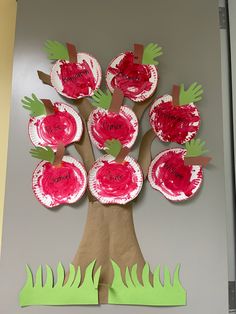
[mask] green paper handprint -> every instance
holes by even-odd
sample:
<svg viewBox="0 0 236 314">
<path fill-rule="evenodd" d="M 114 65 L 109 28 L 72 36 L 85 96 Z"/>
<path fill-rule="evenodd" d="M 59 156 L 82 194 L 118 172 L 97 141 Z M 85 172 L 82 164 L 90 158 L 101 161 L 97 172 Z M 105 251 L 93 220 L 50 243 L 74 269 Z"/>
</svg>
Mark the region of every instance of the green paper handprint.
<svg viewBox="0 0 236 314">
<path fill-rule="evenodd" d="M 42 115 L 46 115 L 46 110 L 44 104 L 37 98 L 35 94 L 32 94 L 32 98 L 26 97 L 24 97 L 21 101 L 23 104 L 23 108 L 30 111 L 31 113 L 29 114 L 33 117 L 41 116 Z"/>
<path fill-rule="evenodd" d="M 52 165 L 55 159 L 55 155 L 53 151 L 50 147 L 35 147 L 35 148 L 30 150 L 30 153 L 33 158 L 49 161 Z"/>
<path fill-rule="evenodd" d="M 199 101 L 202 99 L 203 90 L 202 85 L 201 85 L 196 82 L 192 84 L 191 85 L 185 92 L 184 88 L 184 84 L 181 84 L 180 88 L 179 105 L 187 105 L 187 104 Z"/>
<path fill-rule="evenodd" d="M 208 150 L 204 150 L 205 141 L 201 141 L 200 139 L 194 139 L 189 142 L 186 143 L 185 146 L 187 153 L 185 157 L 197 157 L 202 155 L 208 152 Z"/>
<path fill-rule="evenodd" d="M 68 51 L 66 46 L 59 42 L 50 40 L 48 40 L 45 42 L 44 49 L 48 55 L 48 59 L 53 60 L 69 60 L 69 56 Z"/>
<path fill-rule="evenodd" d="M 97 89 L 99 90 L 95 91 L 93 96 L 92 97 L 93 100 L 92 105 L 97 107 L 105 109 L 109 109 L 112 100 L 112 96 L 109 90 L 108 91 L 107 89 L 105 94 L 101 89 Z"/>
<path fill-rule="evenodd" d="M 107 140 L 105 143 L 105 150 L 106 150 L 108 154 L 112 155 L 113 157 L 117 157 L 117 156 L 121 150 L 122 149 L 122 145 L 119 140 L 113 139 L 111 140 Z"/>
<path fill-rule="evenodd" d="M 155 60 L 155 59 L 163 54 L 162 47 L 159 47 L 157 44 L 151 43 L 146 46 L 145 46 L 143 54 L 142 63 L 142 64 L 147 65 L 158 65 L 159 63 L 159 62 Z"/>
</svg>

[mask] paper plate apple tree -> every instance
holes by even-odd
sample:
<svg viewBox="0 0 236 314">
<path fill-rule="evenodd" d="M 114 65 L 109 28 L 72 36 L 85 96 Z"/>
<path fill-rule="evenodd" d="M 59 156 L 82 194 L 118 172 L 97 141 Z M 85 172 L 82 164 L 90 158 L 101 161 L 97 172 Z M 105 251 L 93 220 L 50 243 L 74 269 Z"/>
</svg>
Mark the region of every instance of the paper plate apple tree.
<svg viewBox="0 0 236 314">
<path fill-rule="evenodd" d="M 32 156 L 42 160 L 35 170 L 33 176 L 33 191 L 40 202 L 45 206 L 50 207 L 78 201 L 86 190 L 88 201 L 88 214 L 83 236 L 78 249 L 72 262 L 73 266 L 66 279 L 74 278 L 73 269 L 79 269 L 83 274 L 91 262 L 96 260 L 95 271 L 101 266 L 99 281 L 96 276 L 96 284 L 99 302 L 93 299 L 93 303 L 127 304 L 161 306 L 186 305 L 186 293 L 179 281 L 179 265 L 172 280 L 168 269 L 164 270 L 164 282 L 161 283 L 160 268 L 156 270 L 152 276 L 143 256 L 135 232 L 133 218 L 133 205 L 140 200 L 139 194 L 147 177 L 151 186 L 163 194 L 170 202 L 180 202 L 193 197 L 202 183 L 203 169 L 211 159 L 205 155 L 204 142 L 195 139 L 200 127 L 200 114 L 195 104 L 202 99 L 203 89 L 197 82 L 186 89 L 183 84 L 173 87 L 172 95 L 166 95 L 156 98 L 155 93 L 157 89 L 159 77 L 157 66 L 157 59 L 162 53 L 162 49 L 157 45 L 152 43 L 145 46 L 136 43 L 133 50 L 121 54 L 110 63 L 106 72 L 106 82 L 109 90 L 104 91 L 99 88 L 101 81 L 101 69 L 96 59 L 85 53 L 77 53 L 75 46 L 68 44 L 64 45 L 54 41 L 47 41 L 45 48 L 50 60 L 56 60 L 50 75 L 38 71 L 39 78 L 46 84 L 53 87 L 61 95 L 73 101 L 74 109 L 63 102 L 52 104 L 49 100 L 39 99 L 34 95 L 23 99 L 24 108 L 28 109 L 31 114 L 29 129 L 31 140 L 36 147 L 31 151 Z M 179 144 L 174 148 L 163 146 L 163 151 L 159 151 L 153 159 L 151 152 L 151 146 L 154 139 L 164 142 L 173 142 Z M 60 154 L 60 146 L 74 145 L 84 165 L 71 157 Z M 150 129 L 138 138 L 141 129 L 139 125 L 144 113 L 149 106 Z M 105 153 L 102 157 L 95 158 L 93 145 Z M 132 155 L 132 150 L 139 148 L 137 161 Z M 55 294 L 53 304 L 61 304 L 58 300 Z M 52 294 L 58 290 L 52 288 Z M 42 299 L 36 304 L 42 304 Z"/>
</svg>

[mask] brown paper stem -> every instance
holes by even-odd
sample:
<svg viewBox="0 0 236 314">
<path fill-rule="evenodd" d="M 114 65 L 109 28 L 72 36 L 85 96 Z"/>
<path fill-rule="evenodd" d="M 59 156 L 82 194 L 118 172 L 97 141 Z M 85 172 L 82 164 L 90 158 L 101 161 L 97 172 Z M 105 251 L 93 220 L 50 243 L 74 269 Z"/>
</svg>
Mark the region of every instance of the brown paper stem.
<svg viewBox="0 0 236 314">
<path fill-rule="evenodd" d="M 127 155 L 129 154 L 130 150 L 129 148 L 125 147 L 123 147 L 117 156 L 115 160 L 117 163 L 122 163 Z"/>
<path fill-rule="evenodd" d="M 154 133 L 153 129 L 151 129 L 145 133 L 142 139 L 140 146 L 138 161 L 139 164 L 143 172 L 144 180 L 146 179 L 148 172 L 149 167 L 152 159 L 151 150 L 151 146 L 153 141 L 156 136 L 155 131 Z"/>
<path fill-rule="evenodd" d="M 121 107 L 123 103 L 124 95 L 122 90 L 118 88 L 115 88 L 113 93 L 112 100 L 109 110 L 109 112 L 119 113 L 120 109 L 120 107 Z"/>
<path fill-rule="evenodd" d="M 53 163 L 54 166 L 59 166 L 61 165 L 65 150 L 65 148 L 63 143 L 59 143 L 57 147 L 57 150 L 55 155 L 55 159 Z"/>
<path fill-rule="evenodd" d="M 212 158 L 208 156 L 200 156 L 196 157 L 185 157 L 184 160 L 184 164 L 187 165 L 200 165 L 204 167 L 206 167 L 208 163 L 209 163 Z"/>
<path fill-rule="evenodd" d="M 50 75 L 47 74 L 41 71 L 37 71 L 39 79 L 45 84 L 51 86 L 52 86 L 51 79 Z"/>
<path fill-rule="evenodd" d="M 144 101 L 140 102 L 135 102 L 134 107 L 133 105 L 133 110 L 136 115 L 138 120 L 142 120 L 141 119 L 145 111 L 149 106 L 152 102 L 154 98 L 155 97 L 152 97 Z"/>
<path fill-rule="evenodd" d="M 173 85 L 172 92 L 172 100 L 173 106 L 179 106 L 179 101 L 180 87 L 177 85 Z"/>
<path fill-rule="evenodd" d="M 41 100 L 43 103 L 45 107 L 47 115 L 50 115 L 55 113 L 54 108 L 54 106 L 52 102 L 50 101 L 52 100 L 46 99 L 41 99 Z"/>
<path fill-rule="evenodd" d="M 74 104 L 77 106 L 78 106 L 81 116 L 86 120 L 84 121 L 87 121 L 91 112 L 95 109 L 94 108 L 91 104 L 89 100 L 87 98 L 84 98 L 80 99 L 74 100 Z"/>
<path fill-rule="evenodd" d="M 134 44 L 134 63 L 137 64 L 142 64 L 143 53 L 144 51 L 144 46 L 140 44 Z"/>
<path fill-rule="evenodd" d="M 77 51 L 76 47 L 72 44 L 70 43 L 66 43 L 67 48 L 69 56 L 69 61 L 72 63 L 77 63 Z"/>
</svg>

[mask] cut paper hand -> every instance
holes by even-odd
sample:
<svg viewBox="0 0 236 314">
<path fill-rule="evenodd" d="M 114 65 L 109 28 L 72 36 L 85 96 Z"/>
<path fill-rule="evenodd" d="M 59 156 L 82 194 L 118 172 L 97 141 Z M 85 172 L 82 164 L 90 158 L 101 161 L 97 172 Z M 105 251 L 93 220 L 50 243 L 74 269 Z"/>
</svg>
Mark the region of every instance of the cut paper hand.
<svg viewBox="0 0 236 314">
<path fill-rule="evenodd" d="M 159 47 L 157 44 L 151 43 L 144 47 L 144 50 L 142 60 L 142 64 L 146 65 L 150 64 L 154 65 L 158 65 L 160 63 L 155 59 L 157 58 L 163 54 L 162 47 Z"/>
<path fill-rule="evenodd" d="M 112 95 L 109 90 L 105 93 L 101 90 L 96 91 L 92 98 L 93 100 L 92 105 L 98 107 L 90 113 L 88 120 L 88 128 L 89 134 L 92 140 L 96 145 L 100 149 L 105 149 L 105 145 L 107 141 L 114 139 L 120 141 L 122 145 L 131 148 L 135 142 L 138 134 L 138 120 L 133 110 L 123 104 L 124 97 L 123 92 L 116 87 Z"/>
<path fill-rule="evenodd" d="M 146 262 L 142 272 L 142 282 L 138 279 L 137 272 L 137 265 L 133 265 L 130 269 L 127 266 L 125 274 L 125 282 L 122 278 L 120 268 L 113 260 L 112 263 L 114 274 L 113 283 L 109 289 L 108 300 L 109 305 L 110 304 L 144 305 L 155 306 L 175 306 L 186 305 L 186 291 L 182 286 L 179 279 L 179 273 L 180 265 L 177 265 L 172 279 L 169 270 L 166 266 L 164 269 L 164 275 L 163 284 L 160 278 L 160 265 L 156 268 L 153 274 L 153 284 L 150 280 L 150 271 L 149 266 Z"/>
<path fill-rule="evenodd" d="M 185 144 L 186 152 L 184 159 L 185 166 L 186 165 L 200 165 L 205 167 L 209 163 L 212 158 L 208 156 L 203 156 L 209 151 L 206 149 L 204 149 L 205 143 L 205 141 L 201 141 L 200 139 L 194 139 Z"/>
<path fill-rule="evenodd" d="M 179 144 L 183 144 L 189 141 L 195 137 L 200 127 L 200 115 L 197 108 L 193 102 L 201 100 L 203 91 L 201 86 L 194 82 L 187 91 L 185 91 L 182 83 L 181 87 L 174 85 L 172 95 L 165 95 L 156 99 L 151 108 L 149 113 L 150 119 L 150 123 L 154 131 L 160 140 L 166 142 L 175 142 Z"/>
<path fill-rule="evenodd" d="M 57 274 L 55 277 L 50 266 L 46 265 L 46 277 L 45 282 L 43 285 L 42 270 L 42 266 L 38 268 L 34 281 L 32 272 L 28 265 L 26 266 L 27 278 L 25 285 L 20 292 L 19 299 L 21 307 L 32 305 L 92 305 L 98 304 L 98 286 L 101 267 L 98 268 L 93 276 L 93 270 L 95 265 L 95 261 L 92 261 L 87 267 L 82 281 L 82 275 L 79 266 L 76 270 L 72 264 L 70 265 L 69 276 L 65 282 L 65 273 L 63 265 L 59 262 L 57 269 Z"/>
<path fill-rule="evenodd" d="M 27 96 L 22 99 L 23 107 L 25 109 L 29 111 L 30 111 L 30 115 L 33 117 L 41 116 L 42 115 L 46 115 L 47 112 L 46 111 L 45 106 L 43 102 L 39 100 L 35 94 L 32 94 L 32 98 L 27 97 Z"/>
<path fill-rule="evenodd" d="M 33 174 L 33 191 L 36 197 L 42 205 L 50 208 L 67 203 L 74 203 L 80 199 L 85 192 L 87 185 L 87 174 L 82 163 L 69 156 L 64 156 L 64 147 L 61 143 L 58 147 L 55 155 L 50 147 L 47 148 L 37 147 L 30 151 L 32 157 L 43 160 L 37 166 Z"/>
<path fill-rule="evenodd" d="M 57 41 L 49 40 L 48 39 L 45 43 L 44 48 L 48 56 L 48 59 L 51 60 L 68 60 L 69 62 L 69 55 L 67 47 L 63 44 Z"/>
</svg>

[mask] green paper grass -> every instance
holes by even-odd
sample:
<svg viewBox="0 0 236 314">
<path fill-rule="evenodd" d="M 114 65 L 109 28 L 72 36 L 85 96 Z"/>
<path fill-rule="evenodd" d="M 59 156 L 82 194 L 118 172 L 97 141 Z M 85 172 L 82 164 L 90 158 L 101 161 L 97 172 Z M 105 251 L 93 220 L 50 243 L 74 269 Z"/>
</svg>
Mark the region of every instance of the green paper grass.
<svg viewBox="0 0 236 314">
<path fill-rule="evenodd" d="M 177 306 L 186 305 L 186 290 L 182 286 L 179 279 L 179 273 L 180 265 L 177 265 L 173 277 L 173 282 L 171 279 L 170 271 L 166 266 L 164 269 L 164 279 L 162 284 L 160 278 L 160 265 L 156 268 L 153 274 L 153 285 L 150 281 L 150 272 L 149 265 L 145 263 L 142 273 L 142 284 L 139 280 L 137 274 L 137 265 L 132 265 L 131 271 L 127 266 L 125 276 L 125 283 L 122 278 L 120 267 L 112 260 L 114 275 L 113 283 L 109 289 L 108 300 L 109 304 L 149 305 L 152 306 Z"/>
<path fill-rule="evenodd" d="M 46 265 L 46 279 L 44 285 L 42 278 L 42 267 L 39 266 L 34 281 L 32 272 L 28 265 L 26 266 L 27 278 L 25 285 L 20 292 L 19 298 L 21 307 L 33 305 L 79 305 L 98 304 L 98 285 L 101 267 L 99 268 L 93 277 L 93 272 L 95 261 L 92 261 L 87 267 L 85 272 L 83 282 L 81 279 L 81 274 L 80 267 L 78 267 L 77 272 L 72 264 L 70 266 L 68 281 L 65 284 L 65 273 L 63 265 L 59 262 L 57 269 L 57 280 L 55 283 L 55 278 L 52 270 L 50 266 Z"/>
</svg>

